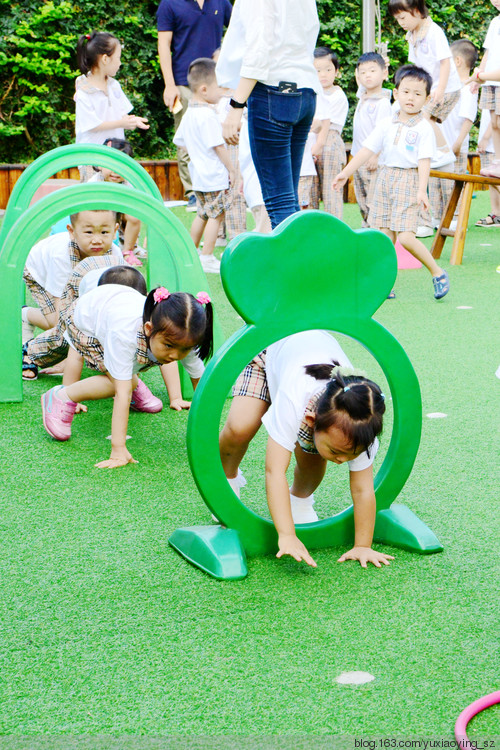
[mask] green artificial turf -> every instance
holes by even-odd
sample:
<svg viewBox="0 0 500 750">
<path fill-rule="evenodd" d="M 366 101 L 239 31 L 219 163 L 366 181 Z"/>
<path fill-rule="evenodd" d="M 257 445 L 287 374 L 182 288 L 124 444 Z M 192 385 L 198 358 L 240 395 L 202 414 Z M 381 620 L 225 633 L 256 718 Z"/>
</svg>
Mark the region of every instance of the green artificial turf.
<svg viewBox="0 0 500 750">
<path fill-rule="evenodd" d="M 451 293 L 439 304 L 433 299 L 430 275 L 423 269 L 398 273 L 395 301 L 387 301 L 375 316 L 405 347 L 420 380 L 423 403 L 423 435 L 415 467 L 399 498 L 435 532 L 445 547 L 441 554 L 426 556 L 385 548 L 397 557 L 388 568 L 362 570 L 356 563 L 336 564 L 342 548 L 316 552 L 317 570 L 273 556 L 249 560 L 249 577 L 239 582 L 218 582 L 187 564 L 166 542 L 178 526 L 210 523 L 210 515 L 199 496 L 188 467 L 185 442 L 188 414 L 170 411 L 158 371 L 147 372 L 145 381 L 166 403 L 160 415 L 130 414 L 128 446 L 139 464 L 112 471 L 99 471 L 92 464 L 109 456 L 112 401 L 90 403 L 88 414 L 75 417 L 72 440 L 59 444 L 46 434 L 41 422 L 40 395 L 60 379 L 48 376 L 24 385 L 24 402 L 0 405 L 2 463 L 0 593 L 1 667 L 0 748 L 35 748 L 45 735 L 47 748 L 266 747 L 355 747 L 354 739 L 428 737 L 452 740 L 455 721 L 463 707 L 498 688 L 498 408 L 500 355 L 498 345 L 500 230 L 474 229 L 473 222 L 490 210 L 486 193 L 473 201 L 463 266 L 448 266 L 451 240 L 447 240 L 442 262 L 451 276 Z M 242 466 L 249 482 L 242 499 L 266 514 L 263 473 L 264 434 L 258 436 Z M 349 504 L 346 467 L 330 467 L 317 502 L 322 517 Z M 226 336 L 242 324 L 224 297 L 219 278 L 210 274 L 208 281 Z M 500 738 L 498 705 L 477 717 L 469 726 L 470 738 Z M 378 379 L 381 369 L 359 345 L 347 341 L 348 354 Z M 374 681 L 360 686 L 339 685 L 335 678 L 352 669 L 374 674 Z M 346 206 L 345 218 L 352 227 L 361 226 L 356 206 Z M 378 466 L 390 438 L 390 410 Z M 337 745 L 326 742 L 332 734 L 345 738 Z M 448 415 L 440 420 L 425 417 L 433 411 Z M 201 738 L 193 744 L 182 744 L 185 737 Z M 178 737 L 167 745 L 160 738 Z"/>
</svg>

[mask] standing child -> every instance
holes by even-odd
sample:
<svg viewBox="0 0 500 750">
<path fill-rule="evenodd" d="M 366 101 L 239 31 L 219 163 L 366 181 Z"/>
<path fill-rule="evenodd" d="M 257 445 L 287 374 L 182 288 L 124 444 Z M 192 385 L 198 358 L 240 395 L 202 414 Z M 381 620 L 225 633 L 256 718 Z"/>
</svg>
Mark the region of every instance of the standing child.
<svg viewBox="0 0 500 750">
<path fill-rule="evenodd" d="M 74 98 L 76 105 L 76 143 L 88 143 L 101 144 L 109 138 L 124 138 L 124 129 L 148 129 L 147 119 L 128 113 L 134 108 L 123 92 L 119 83 L 114 78 L 121 64 L 121 44 L 111 33 L 95 32 L 80 36 L 77 45 L 77 62 L 82 74 L 76 81 L 76 91 Z M 92 166 L 80 167 L 81 180 L 86 182 L 93 174 Z"/>
<path fill-rule="evenodd" d="M 478 151 L 480 155 L 482 171 L 488 171 L 495 158 L 495 151 L 493 143 L 489 109 L 483 109 L 481 113 L 481 117 L 478 138 Z M 476 226 L 487 228 L 500 228 L 500 187 L 497 185 L 489 185 L 490 207 L 490 213 L 476 222 Z"/>
<path fill-rule="evenodd" d="M 379 121 L 391 115 L 391 104 L 382 87 L 387 77 L 387 67 L 384 58 L 376 52 L 369 52 L 361 55 L 356 64 L 356 77 L 358 85 L 362 87 L 362 92 L 355 113 L 353 123 L 353 139 L 351 152 L 352 158 L 357 154 L 366 138 L 370 135 Z M 363 220 L 363 226 L 367 226 L 369 206 L 378 166 L 378 155 L 376 155 L 354 173 L 354 186 L 356 198 Z"/>
<path fill-rule="evenodd" d="M 481 94 L 479 104 L 480 110 L 489 110 L 492 131 L 492 135 L 495 152 L 495 161 L 481 173 L 494 177 L 500 177 L 500 15 L 497 15 L 490 23 L 483 47 L 486 51 L 478 68 L 473 72 L 472 77 L 476 89 L 481 83 Z M 500 12 L 500 0 L 492 0 L 493 7 Z"/>
<path fill-rule="evenodd" d="M 435 141 L 432 128 L 423 116 L 422 111 L 431 91 L 431 77 L 423 68 L 406 66 L 403 74 L 398 76 L 397 97 L 400 107 L 399 111 L 379 123 L 373 132 L 365 141 L 362 148 L 335 179 L 333 185 L 334 189 L 339 191 L 354 172 L 374 155 L 380 153 L 383 166 L 379 169 L 374 191 L 374 197 L 368 220 L 370 226 L 387 234 L 395 244 L 396 239 L 429 270 L 433 277 L 434 297 L 439 300 L 449 292 L 449 281 L 447 273 L 438 265 L 423 243 L 415 237 L 418 222 L 419 208 L 428 208 L 427 186 L 430 169 L 430 162 L 435 150 Z"/>
<path fill-rule="evenodd" d="M 318 518 L 314 510 L 314 492 L 322 481 L 328 462 L 339 464 L 348 462 L 350 474 L 350 489 L 354 507 L 355 547 L 340 557 L 339 562 L 349 559 L 358 560 L 364 568 L 369 561 L 379 568 L 393 557 L 371 550 L 376 510 L 372 465 L 378 449 L 377 437 L 382 431 L 385 398 L 378 385 L 365 377 L 344 372 L 337 365 L 350 367 L 349 360 L 336 340 L 327 331 L 313 330 L 292 335 L 275 343 L 254 358 L 239 377 L 233 389 L 233 401 L 220 438 L 221 461 L 228 481 L 237 494 L 244 481 L 238 469 L 249 445 L 263 422 L 268 434 L 266 457 L 266 490 L 269 508 L 278 536 L 278 557 L 289 555 L 314 567 L 316 563 L 295 533 L 295 524 L 316 522 Z M 293 484 L 289 489 L 286 473 L 293 452 L 296 460 Z"/>
<path fill-rule="evenodd" d="M 453 155 L 450 150 L 443 132 L 439 126 L 447 117 L 459 99 L 461 84 L 447 39 L 442 29 L 430 17 L 424 0 L 389 0 L 389 12 L 406 32 L 406 36 L 409 46 L 408 60 L 427 71 L 431 78 L 431 93 L 422 114 L 430 121 L 433 128 L 437 146 L 437 153 L 432 165 L 434 169 L 454 161 Z"/>
<path fill-rule="evenodd" d="M 47 330 L 56 325 L 60 300 L 67 282 L 75 266 L 85 258 L 112 254 L 118 263 L 121 256 L 119 249 L 112 241 L 117 228 L 115 211 L 82 211 L 70 216 L 70 222 L 67 227 L 67 232 L 57 233 L 42 240 L 33 247 L 28 255 L 24 269 L 23 278 L 39 308 L 23 307 L 22 311 L 23 331 L 23 344 L 33 337 L 35 327 Z"/>
<path fill-rule="evenodd" d="M 455 157 L 455 161 L 451 168 L 453 172 L 460 174 L 466 173 L 469 144 L 469 134 L 477 114 L 477 91 L 473 92 L 467 83 L 470 79 L 470 73 L 476 63 L 478 54 L 475 45 L 467 39 L 462 38 L 452 43 L 450 47 L 455 65 L 462 85 L 459 100 L 442 125 L 442 129 Z M 429 198 L 433 213 L 434 225 L 439 226 L 453 189 L 453 181 L 431 177 L 429 181 Z"/>
<path fill-rule="evenodd" d="M 230 182 L 234 184 L 234 170 L 222 134 L 222 129 L 214 106 L 221 97 L 222 92 L 217 83 L 215 72 L 216 63 L 209 58 L 198 58 L 190 64 L 188 74 L 188 81 L 192 94 L 187 111 L 182 120 L 173 140 L 176 145 L 186 149 L 190 157 L 189 168 L 193 188 L 197 201 L 197 215 L 191 227 L 191 236 L 197 248 L 204 236 L 204 242 L 200 257 L 203 270 L 208 273 L 220 273 L 220 262 L 213 253 L 219 229 L 225 214 L 231 203 Z"/>
<path fill-rule="evenodd" d="M 213 345 L 213 313 L 210 298 L 205 292 L 200 292 L 196 298 L 189 294 L 180 292 L 170 294 L 163 286 L 151 291 L 147 297 L 128 287 L 112 283 L 99 286 L 78 299 L 67 319 L 67 335 L 72 348 L 85 359 L 88 366 L 103 373 L 71 385 L 52 388 L 41 397 L 45 430 L 57 440 L 68 440 L 71 435 L 71 423 L 79 401 L 114 397 L 110 459 L 95 465 L 100 468 L 115 468 L 134 461 L 126 446 L 127 427 L 131 398 L 137 411 L 159 411 L 143 404 L 142 383 L 137 377 L 137 372 L 159 364 L 169 394 L 171 409 L 189 408 L 189 402 L 183 401 L 180 391 L 172 392 L 170 376 L 177 370 L 176 361 L 187 358 L 193 384 L 195 388 L 203 370 L 202 360 L 211 356 Z"/>
<path fill-rule="evenodd" d="M 345 146 L 341 136 L 348 112 L 348 101 L 346 95 L 339 86 L 334 84 L 339 71 L 339 62 L 337 56 L 331 49 L 324 47 L 318 47 L 314 52 L 314 66 L 317 72 L 326 102 L 326 106 L 330 125 L 325 144 L 317 156 L 317 167 L 320 185 L 320 189 L 325 211 L 342 220 L 343 206 L 342 196 L 332 190 L 332 182 L 333 178 L 345 164 L 346 158 Z"/>
</svg>

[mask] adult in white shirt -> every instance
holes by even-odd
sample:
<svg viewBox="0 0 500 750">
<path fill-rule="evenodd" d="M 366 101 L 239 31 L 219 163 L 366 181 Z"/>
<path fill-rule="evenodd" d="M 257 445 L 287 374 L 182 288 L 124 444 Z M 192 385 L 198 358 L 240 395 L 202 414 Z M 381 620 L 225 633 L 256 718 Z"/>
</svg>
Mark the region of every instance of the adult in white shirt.
<svg viewBox="0 0 500 750">
<path fill-rule="evenodd" d="M 224 137 L 230 145 L 238 142 L 243 107 L 248 103 L 248 123 L 252 156 L 261 186 L 264 200 L 273 228 L 288 216 L 299 210 L 298 185 L 303 152 L 315 109 L 316 92 L 321 90 L 313 64 L 313 54 L 319 29 L 319 23 L 315 0 L 236 0 L 217 66 L 218 83 L 234 90 L 229 113 L 223 125 Z"/>
</svg>

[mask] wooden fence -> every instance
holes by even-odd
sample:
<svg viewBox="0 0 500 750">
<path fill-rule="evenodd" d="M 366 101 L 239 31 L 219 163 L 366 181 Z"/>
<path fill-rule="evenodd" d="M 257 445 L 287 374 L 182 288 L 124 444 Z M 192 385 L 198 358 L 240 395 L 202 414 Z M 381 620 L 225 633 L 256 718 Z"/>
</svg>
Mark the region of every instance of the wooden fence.
<svg viewBox="0 0 500 750">
<path fill-rule="evenodd" d="M 183 196 L 183 188 L 180 180 L 176 161 L 164 160 L 149 160 L 139 162 L 156 183 L 164 200 L 181 200 Z M 22 172 L 30 165 L 26 164 L 0 164 L 0 209 L 5 209 L 14 186 Z M 59 179 L 74 179 L 79 180 L 78 168 L 74 167 L 57 172 L 53 177 Z"/>
</svg>

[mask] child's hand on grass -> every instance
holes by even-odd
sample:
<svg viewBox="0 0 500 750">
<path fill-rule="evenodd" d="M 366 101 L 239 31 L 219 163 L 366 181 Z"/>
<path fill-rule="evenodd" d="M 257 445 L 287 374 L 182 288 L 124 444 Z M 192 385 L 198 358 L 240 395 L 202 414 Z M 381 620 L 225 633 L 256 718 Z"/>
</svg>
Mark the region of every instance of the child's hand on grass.
<svg viewBox="0 0 500 750">
<path fill-rule="evenodd" d="M 312 567 L 317 567 L 316 563 L 310 555 L 304 545 L 295 535 L 289 534 L 280 534 L 278 540 L 279 551 L 275 557 L 280 558 L 284 555 L 289 555 L 299 562 L 302 560 Z"/>
<path fill-rule="evenodd" d="M 340 562 L 344 562 L 347 560 L 356 560 L 360 562 L 361 567 L 367 568 L 367 563 L 370 562 L 377 567 L 382 567 L 382 565 L 380 564 L 389 565 L 389 561 L 395 558 L 392 556 L 377 552 L 369 547 L 354 547 L 343 555 L 336 561 Z"/>
<path fill-rule="evenodd" d="M 122 448 L 113 448 L 109 459 L 95 464 L 95 467 L 100 468 L 116 468 L 124 466 L 130 463 L 138 463 L 132 456 L 125 446 Z"/>
<path fill-rule="evenodd" d="M 176 398 L 170 402 L 170 409 L 178 411 L 180 411 L 184 409 L 190 409 L 191 403 L 190 401 L 185 400 L 181 398 Z"/>
</svg>

